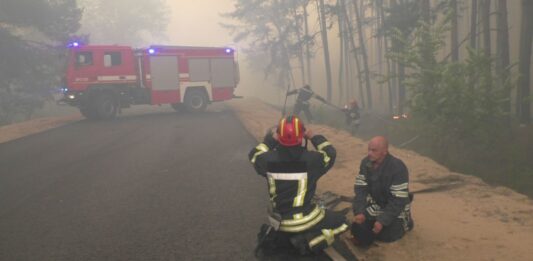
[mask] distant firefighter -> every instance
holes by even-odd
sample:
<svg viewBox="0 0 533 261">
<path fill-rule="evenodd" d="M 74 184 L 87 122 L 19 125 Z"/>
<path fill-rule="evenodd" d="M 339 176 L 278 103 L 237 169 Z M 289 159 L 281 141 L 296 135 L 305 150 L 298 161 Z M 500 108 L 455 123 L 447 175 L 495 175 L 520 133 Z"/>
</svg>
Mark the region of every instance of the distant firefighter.
<svg viewBox="0 0 533 261">
<path fill-rule="evenodd" d="M 355 132 L 358 128 L 360 124 L 360 110 L 357 101 L 354 99 L 352 99 L 349 104 L 345 105 L 345 106 L 342 110 L 345 114 L 345 121 L 347 126 L 348 126 L 351 133 L 354 134 Z"/>
<path fill-rule="evenodd" d="M 325 99 L 318 95 L 314 93 L 309 85 L 306 85 L 301 88 L 297 89 L 287 92 L 287 96 L 298 94 L 296 100 L 296 101 L 293 112 L 294 115 L 299 115 L 302 110 L 304 111 L 308 123 L 312 123 L 313 119 L 312 115 L 309 108 L 310 108 L 310 102 L 309 104 L 310 99 L 314 97 L 315 98 L 323 102 L 327 103 Z"/>
</svg>

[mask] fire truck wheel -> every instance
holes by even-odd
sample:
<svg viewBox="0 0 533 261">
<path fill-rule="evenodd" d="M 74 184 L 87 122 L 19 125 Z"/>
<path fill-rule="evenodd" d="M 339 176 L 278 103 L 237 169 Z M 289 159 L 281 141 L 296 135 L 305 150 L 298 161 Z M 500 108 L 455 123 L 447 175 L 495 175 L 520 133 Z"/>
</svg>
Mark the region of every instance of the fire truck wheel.
<svg viewBox="0 0 533 261">
<path fill-rule="evenodd" d="M 106 94 L 101 94 L 96 97 L 95 104 L 96 111 L 100 119 L 111 119 L 115 117 L 117 113 L 117 104 L 115 100 L 112 95 Z"/>
<path fill-rule="evenodd" d="M 83 116 L 88 119 L 96 119 L 97 117 L 96 113 L 95 113 L 94 109 L 87 106 L 83 106 L 79 108 L 80 111 Z"/>
<path fill-rule="evenodd" d="M 188 110 L 192 112 L 198 112 L 205 111 L 205 110 L 207 106 L 207 98 L 204 91 L 198 90 L 190 90 L 186 92 L 185 101 L 185 105 Z"/>
</svg>

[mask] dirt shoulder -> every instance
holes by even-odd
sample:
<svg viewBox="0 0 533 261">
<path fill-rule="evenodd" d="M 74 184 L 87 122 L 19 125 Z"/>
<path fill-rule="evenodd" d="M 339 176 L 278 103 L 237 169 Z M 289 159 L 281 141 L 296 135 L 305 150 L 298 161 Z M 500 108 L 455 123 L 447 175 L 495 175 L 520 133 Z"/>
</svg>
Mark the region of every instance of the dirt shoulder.
<svg viewBox="0 0 533 261">
<path fill-rule="evenodd" d="M 27 121 L 9 125 L 4 126 L 0 126 L 0 143 L 6 142 L 30 135 L 44 131 L 50 129 L 61 126 L 68 123 L 80 120 L 82 119 L 81 115 L 77 114 L 72 115 L 59 117 L 47 117 L 34 119 Z"/>
<path fill-rule="evenodd" d="M 445 189 L 428 193 L 417 194 L 413 203 L 413 218 L 415 222 L 415 229 L 407 234 L 405 238 L 397 242 L 388 244 L 382 243 L 365 251 L 365 260 L 531 260 L 533 237 L 533 201 L 527 197 L 507 188 L 489 186 L 480 179 L 475 177 L 452 172 L 430 159 L 413 152 L 392 147 L 391 153 L 405 162 L 410 172 L 410 191 L 416 191 L 421 189 L 444 186 Z M 327 126 L 312 124 L 308 126 L 316 132 L 325 135 L 337 149 L 337 162 L 331 171 L 319 181 L 318 189 L 323 192 L 329 190 L 342 195 L 352 196 L 357 167 L 360 161 L 366 154 L 366 141 L 353 137 L 344 131 L 331 128 Z M 268 128 L 276 124 L 279 119 L 279 112 L 257 99 L 246 99 L 228 102 L 250 133 L 260 140 Z"/>
</svg>

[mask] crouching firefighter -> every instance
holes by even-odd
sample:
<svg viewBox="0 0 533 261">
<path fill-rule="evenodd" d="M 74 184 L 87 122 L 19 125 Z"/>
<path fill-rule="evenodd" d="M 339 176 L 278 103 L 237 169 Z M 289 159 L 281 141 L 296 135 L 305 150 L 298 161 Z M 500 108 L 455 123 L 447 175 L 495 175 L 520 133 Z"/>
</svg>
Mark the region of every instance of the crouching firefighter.
<svg viewBox="0 0 533 261">
<path fill-rule="evenodd" d="M 269 130 L 261 143 L 249 152 L 249 158 L 258 174 L 266 178 L 270 197 L 269 217 L 270 225 L 263 225 L 258 236 L 258 245 L 256 249 L 256 256 L 260 253 L 266 256 L 275 254 L 286 253 L 305 255 L 319 254 L 334 242 L 336 236 L 348 229 L 344 216 L 319 207 L 311 201 L 315 193 L 317 182 L 334 164 L 336 156 L 336 149 L 321 135 L 314 135 L 310 130 L 306 130 L 301 120 L 296 116 L 288 116 L 280 120 L 275 132 Z M 307 150 L 307 140 L 311 141 L 316 151 Z M 304 147 L 301 141 L 306 140 Z"/>
</svg>

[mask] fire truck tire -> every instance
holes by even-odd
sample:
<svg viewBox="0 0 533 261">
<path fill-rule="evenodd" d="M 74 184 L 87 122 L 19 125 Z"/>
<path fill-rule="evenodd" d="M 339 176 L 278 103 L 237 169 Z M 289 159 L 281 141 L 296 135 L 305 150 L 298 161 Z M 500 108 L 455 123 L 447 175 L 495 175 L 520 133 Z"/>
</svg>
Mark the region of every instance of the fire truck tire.
<svg viewBox="0 0 533 261">
<path fill-rule="evenodd" d="M 95 104 L 96 113 L 99 119 L 111 119 L 115 117 L 117 113 L 118 109 L 118 105 L 116 101 L 113 96 L 105 93 L 103 93 L 95 97 L 94 106 Z"/>
<path fill-rule="evenodd" d="M 188 90 L 185 96 L 184 102 L 186 107 L 188 111 L 193 112 L 200 112 L 205 111 L 208 101 L 205 91 L 194 89 L 192 90 Z"/>
<path fill-rule="evenodd" d="M 96 119 L 97 117 L 97 116 L 93 108 L 87 106 L 83 106 L 79 108 L 80 112 L 85 118 L 90 119 Z"/>
</svg>

